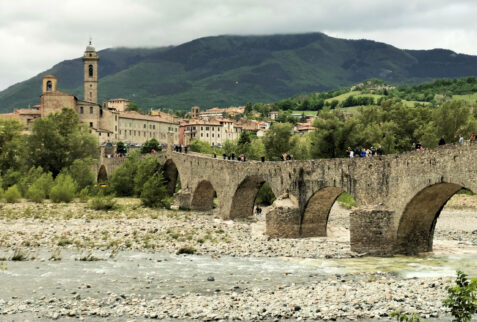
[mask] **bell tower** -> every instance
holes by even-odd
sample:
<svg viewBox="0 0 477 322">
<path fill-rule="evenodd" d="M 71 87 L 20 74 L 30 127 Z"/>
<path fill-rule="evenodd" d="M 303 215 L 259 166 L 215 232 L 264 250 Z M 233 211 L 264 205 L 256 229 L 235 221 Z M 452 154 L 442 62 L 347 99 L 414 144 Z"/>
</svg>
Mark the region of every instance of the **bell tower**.
<svg viewBox="0 0 477 322">
<path fill-rule="evenodd" d="M 98 101 L 97 95 L 98 91 L 98 65 L 99 57 L 92 44 L 91 39 L 82 59 L 84 64 L 84 100 L 90 102 L 97 103 Z"/>
</svg>

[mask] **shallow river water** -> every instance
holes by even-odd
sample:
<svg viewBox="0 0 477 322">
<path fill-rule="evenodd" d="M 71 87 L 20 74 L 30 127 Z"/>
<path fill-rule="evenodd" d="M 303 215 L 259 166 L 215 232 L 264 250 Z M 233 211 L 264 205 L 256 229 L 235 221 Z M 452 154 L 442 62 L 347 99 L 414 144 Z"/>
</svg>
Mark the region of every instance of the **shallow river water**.
<svg viewBox="0 0 477 322">
<path fill-rule="evenodd" d="M 307 283 L 310 279 L 325 279 L 332 275 L 341 274 L 351 278 L 357 273 L 387 272 L 401 278 L 454 276 L 456 269 L 464 270 L 469 276 L 477 277 L 477 248 L 461 249 L 458 254 L 444 250 L 417 257 L 404 257 L 381 258 L 371 257 L 340 259 L 324 259 L 232 257 L 228 256 L 213 258 L 209 256 L 154 254 L 131 252 L 120 252 L 112 259 L 105 253 L 93 253 L 100 261 L 79 261 L 80 254 L 62 252 L 62 261 L 48 261 L 49 252 L 39 253 L 37 259 L 26 261 L 11 261 L 5 262 L 7 270 L 0 270 L 1 299 L 7 300 L 13 297 L 23 298 L 50 295 L 60 297 L 80 288 L 89 296 L 100 297 L 107 292 L 119 294 L 139 293 L 146 298 L 190 292 L 204 294 L 220 291 L 245 289 L 255 287 L 265 288 L 283 285 Z"/>
</svg>

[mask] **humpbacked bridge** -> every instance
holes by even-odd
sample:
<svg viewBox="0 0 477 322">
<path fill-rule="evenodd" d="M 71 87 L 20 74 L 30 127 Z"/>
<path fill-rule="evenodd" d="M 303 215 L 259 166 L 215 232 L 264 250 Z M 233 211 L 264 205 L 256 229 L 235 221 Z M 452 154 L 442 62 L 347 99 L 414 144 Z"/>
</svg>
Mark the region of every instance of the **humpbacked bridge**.
<svg viewBox="0 0 477 322">
<path fill-rule="evenodd" d="M 245 218 L 252 215 L 255 198 L 261 186 L 267 181 L 283 207 L 275 207 L 267 216 L 267 234 L 273 237 L 298 238 L 302 237 L 325 236 L 328 217 L 332 206 L 339 195 L 345 191 L 352 195 L 359 206 L 350 216 L 350 239 L 352 251 L 371 255 L 386 256 L 394 254 L 411 254 L 432 251 L 434 230 L 438 216 L 449 198 L 462 188 L 477 192 L 477 143 L 465 142 L 441 146 L 436 148 L 399 154 L 365 158 L 344 158 L 301 161 L 262 162 L 253 161 L 241 162 L 217 159 L 204 155 L 179 153 L 168 150 L 157 154 L 163 163 L 164 175 L 168 183 L 168 189 L 182 208 L 202 211 L 212 209 L 215 195 L 218 199 L 218 212 L 223 219 Z M 111 173 L 124 161 L 120 158 L 101 158 L 98 168 L 104 175 Z M 173 194 L 178 176 L 181 182 L 181 190 Z"/>
</svg>

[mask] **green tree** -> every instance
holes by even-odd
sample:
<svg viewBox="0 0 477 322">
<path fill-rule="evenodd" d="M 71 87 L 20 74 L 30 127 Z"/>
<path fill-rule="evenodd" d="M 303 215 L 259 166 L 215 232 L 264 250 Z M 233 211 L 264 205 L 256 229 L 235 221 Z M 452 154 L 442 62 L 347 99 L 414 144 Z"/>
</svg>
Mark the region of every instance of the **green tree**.
<svg viewBox="0 0 477 322">
<path fill-rule="evenodd" d="M 211 154 L 215 151 L 214 150 L 207 142 L 197 139 L 193 139 L 189 144 L 190 151 L 200 153 L 207 154 Z"/>
<path fill-rule="evenodd" d="M 63 108 L 62 112 L 51 114 L 45 118 L 40 118 L 35 121 L 32 128 L 32 133 L 28 138 L 26 147 L 28 156 L 28 162 L 30 166 L 40 166 L 46 171 L 51 171 L 55 177 L 62 169 L 70 166 L 74 160 L 90 157 L 91 158 L 96 158 L 98 153 L 98 144 L 97 140 L 94 136 L 89 134 L 88 130 L 83 126 L 79 124 L 79 119 L 77 113 L 73 110 L 69 108 Z"/>
<path fill-rule="evenodd" d="M 25 151 L 24 146 L 24 141 L 22 135 L 22 131 L 24 130 L 24 126 L 17 120 L 6 120 L 0 119 L 0 171 L 3 175 L 9 170 L 15 171 L 21 168 L 25 159 L 22 152 Z"/>
<path fill-rule="evenodd" d="M 136 174 L 137 170 L 137 162 L 138 164 L 137 152 L 127 157 L 126 161 L 118 168 L 114 171 L 109 179 L 110 186 L 113 192 L 118 196 L 134 196 L 135 190 L 134 178 Z"/>
<path fill-rule="evenodd" d="M 468 127 L 472 126 L 471 121 L 472 114 L 469 107 L 465 105 L 463 101 L 452 101 L 450 102 L 445 102 L 442 106 L 435 110 L 432 117 L 434 124 L 438 130 L 438 132 L 448 143 L 457 141 L 460 134 L 464 135 L 468 135 L 470 131 L 475 130 Z"/>
<path fill-rule="evenodd" d="M 167 192 L 164 178 L 160 172 L 156 172 L 153 176 L 149 178 L 145 184 L 140 197 L 142 202 L 145 206 L 153 208 L 157 208 L 161 207 L 170 208 L 171 200 L 169 197 Z"/>
<path fill-rule="evenodd" d="M 31 188 L 35 191 L 41 190 L 42 191 L 43 199 L 48 198 L 50 197 L 50 193 L 51 189 L 54 185 L 54 181 L 51 172 L 47 173 L 43 173 L 30 187 L 29 192 Z M 27 193 L 27 198 L 31 198 L 29 197 L 28 196 L 28 191 Z"/>
<path fill-rule="evenodd" d="M 126 154 L 127 152 L 127 148 L 125 144 L 123 143 L 125 142 L 120 141 L 118 143 L 117 141 L 116 152 L 118 154 Z"/>
<path fill-rule="evenodd" d="M 259 190 L 256 197 L 255 202 L 255 204 L 260 205 L 268 206 L 272 204 L 275 200 L 276 198 L 270 186 L 266 181 Z"/>
<path fill-rule="evenodd" d="M 263 138 L 263 142 L 265 146 L 265 150 L 266 154 L 268 160 L 280 160 L 280 156 L 284 153 L 289 153 L 291 149 L 290 140 L 292 133 L 293 125 L 288 123 L 274 123 L 269 130 L 268 130 Z"/>
<path fill-rule="evenodd" d="M 135 111 L 141 113 L 142 111 L 142 109 L 136 104 L 134 102 L 130 102 L 128 105 L 128 108 L 127 106 L 126 111 Z"/>
<path fill-rule="evenodd" d="M 152 155 L 149 155 L 145 158 L 137 161 L 137 168 L 136 173 L 133 179 L 134 183 L 134 190 L 136 195 L 140 197 L 145 185 L 145 184 L 154 174 L 160 170 L 162 166 L 159 162 L 158 158 Z"/>
<path fill-rule="evenodd" d="M 153 150 L 157 152 L 162 150 L 162 148 L 158 141 L 154 138 L 151 139 L 146 141 L 142 147 L 141 149 L 141 153 L 143 154 L 147 154 L 152 152 Z"/>
<path fill-rule="evenodd" d="M 94 163 L 89 157 L 84 159 L 80 159 L 74 160 L 72 164 L 67 168 L 65 172 L 70 175 L 77 185 L 78 190 L 82 190 L 83 188 L 93 186 L 95 183 L 95 174 L 91 170 Z"/>
</svg>

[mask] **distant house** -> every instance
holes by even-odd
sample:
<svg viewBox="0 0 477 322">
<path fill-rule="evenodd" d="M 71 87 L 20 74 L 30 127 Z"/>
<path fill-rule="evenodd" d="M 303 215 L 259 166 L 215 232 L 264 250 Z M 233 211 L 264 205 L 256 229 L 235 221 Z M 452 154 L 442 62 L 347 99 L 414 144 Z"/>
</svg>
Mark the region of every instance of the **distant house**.
<svg viewBox="0 0 477 322">
<path fill-rule="evenodd" d="M 269 111 L 268 117 L 272 120 L 276 120 L 279 116 L 279 111 L 271 111 L 270 113 Z"/>
<path fill-rule="evenodd" d="M 311 132 L 315 129 L 311 123 L 297 123 L 294 128 L 294 132 L 300 134 L 305 134 Z"/>
</svg>

